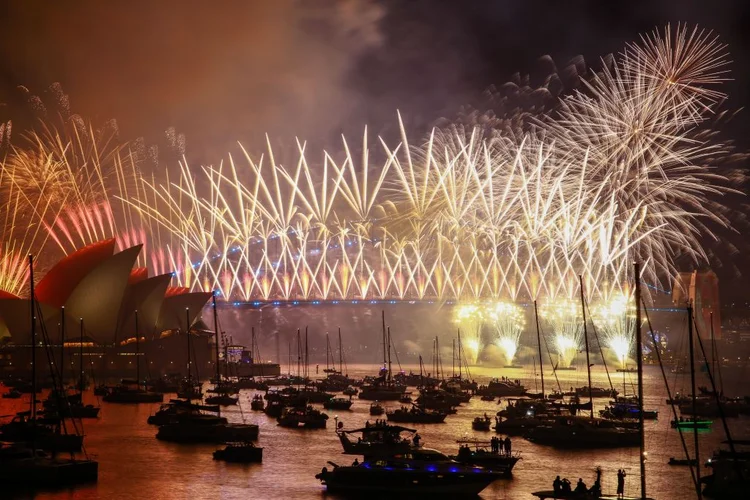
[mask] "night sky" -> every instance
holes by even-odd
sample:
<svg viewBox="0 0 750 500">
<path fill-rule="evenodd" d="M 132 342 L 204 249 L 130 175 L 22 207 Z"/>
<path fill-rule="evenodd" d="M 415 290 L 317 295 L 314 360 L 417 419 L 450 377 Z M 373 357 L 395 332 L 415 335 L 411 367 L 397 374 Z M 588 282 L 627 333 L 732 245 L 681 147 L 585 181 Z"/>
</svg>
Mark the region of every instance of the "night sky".
<svg viewBox="0 0 750 500">
<path fill-rule="evenodd" d="M 463 104 L 481 105 L 483 91 L 491 85 L 501 85 L 518 72 L 531 75 L 531 85 L 540 85 L 551 68 L 539 59 L 549 54 L 559 70 L 580 54 L 589 66 L 596 69 L 599 57 L 621 50 L 628 41 L 667 23 L 685 22 L 714 30 L 729 47 L 733 80 L 724 86 L 731 108 L 744 108 L 750 100 L 750 2 L 743 0 L 713 2 L 704 0 L 590 1 L 575 2 L 490 0 L 460 1 L 241 1 L 203 2 L 176 0 L 149 2 L 83 0 L 85 1 L 4 1 L 0 7 L 0 100 L 7 104 L 0 115 L 23 122 L 23 103 L 19 101 L 18 84 L 41 96 L 52 82 L 59 82 L 69 95 L 72 110 L 97 122 L 116 117 L 123 141 L 142 136 L 155 142 L 170 125 L 187 137 L 187 156 L 198 162 L 217 162 L 238 140 L 252 147 L 260 145 L 266 132 L 277 141 L 290 144 L 295 135 L 331 147 L 342 132 L 351 137 L 360 136 L 365 123 L 376 133 L 388 134 L 396 128 L 396 109 L 400 110 L 410 131 L 419 136 L 440 118 L 454 116 Z M 727 136 L 736 140 L 741 148 L 748 148 L 750 120 L 747 110 L 725 128 Z M 719 250 L 723 261 L 722 279 L 739 281 L 736 268 L 747 269 L 746 257 Z M 743 235 L 726 236 L 747 256 Z M 733 200 L 738 211 L 744 210 L 742 202 Z"/>
</svg>

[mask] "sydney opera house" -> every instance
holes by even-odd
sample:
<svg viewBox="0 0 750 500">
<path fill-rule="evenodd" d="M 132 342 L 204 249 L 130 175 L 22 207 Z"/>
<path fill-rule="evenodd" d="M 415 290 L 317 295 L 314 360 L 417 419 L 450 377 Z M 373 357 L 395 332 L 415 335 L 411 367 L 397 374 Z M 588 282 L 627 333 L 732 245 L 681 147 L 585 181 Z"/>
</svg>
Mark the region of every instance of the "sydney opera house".
<svg viewBox="0 0 750 500">
<path fill-rule="evenodd" d="M 35 293 L 37 301 L 37 345 L 49 346 L 50 358 L 59 363 L 63 352 L 65 379 L 77 374 L 82 358 L 85 371 L 96 379 L 135 376 L 135 354 L 140 355 L 141 376 L 156 376 L 166 373 L 185 373 L 188 365 L 188 344 L 185 332 L 189 327 L 193 375 L 213 373 L 213 332 L 200 329 L 200 314 L 212 294 L 170 287 L 171 274 L 149 277 L 146 268 L 135 267 L 142 245 L 136 246 L 117 252 L 115 239 L 109 239 L 86 246 L 60 260 L 37 283 Z M 23 375 L 31 370 L 31 321 L 29 299 L 0 291 L 0 369 L 4 375 Z M 36 355 L 42 355 L 46 365 L 47 358 L 39 348 Z"/>
</svg>

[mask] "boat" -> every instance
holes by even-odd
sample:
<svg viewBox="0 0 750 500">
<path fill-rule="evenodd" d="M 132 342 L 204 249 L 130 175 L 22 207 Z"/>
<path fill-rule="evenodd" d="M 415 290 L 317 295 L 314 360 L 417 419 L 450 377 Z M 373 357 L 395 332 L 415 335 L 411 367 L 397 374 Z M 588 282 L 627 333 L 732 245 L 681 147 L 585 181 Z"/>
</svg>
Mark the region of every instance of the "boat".
<svg viewBox="0 0 750 500">
<path fill-rule="evenodd" d="M 5 490 L 16 488 L 23 489 L 37 489 L 41 488 L 50 489 L 79 485 L 96 482 L 98 478 L 98 462 L 85 458 L 65 458 L 57 456 L 52 457 L 39 450 L 35 451 L 25 445 L 12 444 L 8 445 L 0 445 L 0 480 Z"/>
<path fill-rule="evenodd" d="M 218 415 L 220 409 L 218 405 L 208 405 L 196 404 L 185 400 L 173 399 L 166 403 L 161 405 L 159 409 L 155 414 L 148 417 L 147 423 L 153 425 L 165 425 L 174 422 L 191 419 L 206 422 L 210 421 L 219 424 L 227 424 L 227 419 Z"/>
<path fill-rule="evenodd" d="M 495 400 L 495 396 L 491 394 L 483 394 L 480 399 L 483 401 L 487 401 L 491 402 Z"/>
<path fill-rule="evenodd" d="M 359 391 L 355 387 L 351 386 L 349 386 L 343 390 L 342 393 L 347 396 L 352 396 L 357 395 Z"/>
<path fill-rule="evenodd" d="M 484 395 L 490 395 L 494 397 L 514 397 L 523 396 L 527 390 L 520 382 L 520 380 L 511 380 L 503 377 L 500 379 L 493 379 L 485 386 L 479 386 L 477 390 L 477 394 Z"/>
<path fill-rule="evenodd" d="M 304 407 L 285 407 L 280 416 L 276 419 L 280 427 L 294 428 L 319 429 L 325 428 L 328 419 L 328 415 L 317 410 L 308 405 Z"/>
<path fill-rule="evenodd" d="M 233 397 L 228 394 L 218 394 L 204 398 L 205 403 L 211 405 L 229 406 L 238 404 L 239 397 Z"/>
<path fill-rule="evenodd" d="M 512 475 L 512 469 L 521 458 L 517 451 L 515 454 L 502 452 L 499 450 L 493 452 L 491 442 L 474 440 L 458 440 L 459 448 L 457 455 L 449 457 L 460 463 L 475 466 L 480 466 L 486 469 L 497 471 L 502 473 L 507 476 Z"/>
<path fill-rule="evenodd" d="M 381 312 L 382 322 L 383 352 L 383 365 L 377 378 L 373 379 L 371 383 L 362 385 L 358 397 L 360 399 L 374 401 L 398 401 L 403 397 L 406 390 L 406 386 L 395 382 L 391 376 L 392 372 L 391 367 L 391 353 L 390 328 L 386 329 L 384 311 Z"/>
<path fill-rule="evenodd" d="M 64 421 L 57 420 L 57 429 L 48 434 L 51 429 L 37 415 L 37 401 L 33 395 L 30 402 L 31 406 L 27 419 L 25 415 L 16 415 L 24 420 L 10 428 L 21 433 L 29 432 L 24 442 L 7 445 L 0 443 L 0 483 L 5 491 L 14 487 L 20 487 L 25 489 L 56 488 L 94 482 L 98 480 L 98 462 L 87 457 L 77 459 L 71 454 L 70 458 L 63 458 L 56 455 L 49 456 L 38 450 L 45 445 L 39 440 L 51 440 L 51 451 L 81 451 L 81 447 L 83 436 L 78 434 L 68 435 L 61 432 L 66 429 Z M 38 344 L 36 330 L 36 316 L 42 314 L 42 310 L 36 308 L 34 287 L 33 258 L 30 254 L 29 259 L 30 306 L 31 333 L 30 337 L 31 359 L 32 365 L 36 368 L 36 352 Z M 32 371 L 32 394 L 37 393 L 37 369 Z M 63 392 L 62 383 L 53 387 L 55 391 Z M 42 318 L 43 340 L 47 338 Z M 77 444 L 77 450 L 75 446 L 61 447 L 62 444 Z M 6 438 L 4 428 L 2 440 Z M 50 372 L 54 372 L 50 362 Z"/>
<path fill-rule="evenodd" d="M 384 421 L 379 421 L 372 425 L 368 421 L 364 427 L 351 430 L 335 429 L 345 454 L 361 455 L 367 457 L 386 457 L 401 453 L 406 453 L 415 448 L 420 448 L 420 438 L 415 429 L 389 424 Z M 361 434 L 355 441 L 349 437 L 355 434 Z"/>
<path fill-rule="evenodd" d="M 446 412 L 435 410 L 427 410 L 416 404 L 414 404 L 409 408 L 403 406 L 395 410 L 386 412 L 386 416 L 389 422 L 390 421 L 401 423 L 420 423 L 424 424 L 429 423 L 443 423 L 447 415 Z"/>
<path fill-rule="evenodd" d="M 350 398 L 334 397 L 322 404 L 325 409 L 338 410 L 349 410 L 354 402 Z"/>
<path fill-rule="evenodd" d="M 62 431 L 67 430 L 59 416 L 41 416 L 35 415 L 36 411 L 27 411 L 16 413 L 10 422 L 0 425 L 0 441 L 19 443 L 32 443 L 39 449 L 51 452 L 78 452 L 82 450 L 83 436 L 77 433 L 71 434 Z"/>
<path fill-rule="evenodd" d="M 179 419 L 159 427 L 156 438 L 164 441 L 180 443 L 203 443 L 222 444 L 228 442 L 254 440 L 258 439 L 259 429 L 257 425 L 251 424 L 217 423 L 215 419 L 209 418 L 188 418 Z"/>
<path fill-rule="evenodd" d="M 709 420 L 701 420 L 685 419 L 681 416 L 678 420 L 671 420 L 669 425 L 673 428 L 688 429 L 711 429 L 713 421 Z"/>
<path fill-rule="evenodd" d="M 264 409 L 265 403 L 262 396 L 259 394 L 255 394 L 252 399 L 251 402 L 251 409 L 255 411 L 263 411 Z"/>
<path fill-rule="evenodd" d="M 526 439 L 537 444 L 550 446 L 562 449 L 580 449 L 613 448 L 639 446 L 639 433 L 637 429 L 633 429 L 613 426 L 605 420 L 584 417 L 580 418 L 563 416 L 530 429 L 523 435 Z"/>
<path fill-rule="evenodd" d="M 668 465 L 681 466 L 696 466 L 698 462 L 694 459 L 677 459 L 674 457 L 670 457 L 669 462 L 668 460 Z"/>
<path fill-rule="evenodd" d="M 600 415 L 604 418 L 617 420 L 622 419 L 638 419 L 641 411 L 637 404 L 621 403 L 617 403 L 606 407 L 604 410 L 600 410 Z M 658 418 L 658 410 L 642 410 L 644 420 L 654 420 Z"/>
<path fill-rule="evenodd" d="M 220 460 L 233 463 L 262 463 L 263 448 L 255 446 L 250 440 L 244 442 L 238 442 L 228 443 L 226 447 L 222 449 L 213 452 L 213 456 L 214 460 Z"/>
<path fill-rule="evenodd" d="M 724 500 L 745 499 L 750 488 L 750 440 L 733 440 L 722 442 L 722 447 L 710 456 L 705 465 L 713 471 L 710 475 L 701 478 L 701 482 L 705 485 L 703 493 L 706 497 Z"/>
<path fill-rule="evenodd" d="M 399 402 L 403 404 L 408 404 L 413 402 L 412 397 L 408 394 L 404 394 L 404 396 L 399 399 Z"/>
<path fill-rule="evenodd" d="M 190 400 L 191 399 L 201 400 L 203 396 L 202 387 L 200 383 L 194 383 L 190 381 L 184 381 L 181 385 L 177 393 L 178 398 L 186 399 Z"/>
<path fill-rule="evenodd" d="M 379 416 L 384 414 L 385 412 L 385 408 L 376 401 L 371 404 L 370 407 L 369 411 L 370 415 L 375 416 Z"/>
<path fill-rule="evenodd" d="M 595 387 L 591 387 L 591 389 L 587 386 L 583 386 L 582 387 L 578 387 L 572 390 L 575 394 L 575 395 L 587 397 L 591 394 L 591 397 L 599 397 L 616 398 L 618 394 L 617 390 L 613 388 L 606 389 L 606 388 Z"/>
<path fill-rule="evenodd" d="M 163 402 L 163 394 L 149 391 L 139 388 L 126 385 L 120 385 L 109 387 L 106 395 L 102 396 L 102 400 L 109 403 L 131 404 L 146 403 L 159 403 Z"/>
<path fill-rule="evenodd" d="M 483 417 L 476 417 L 472 422 L 472 429 L 478 431 L 489 431 L 491 426 L 492 420 L 486 413 Z"/>
<path fill-rule="evenodd" d="M 411 450 L 407 453 L 364 460 L 351 466 L 340 466 L 332 462 L 328 462 L 332 467 L 331 471 L 326 467 L 316 476 L 330 493 L 342 493 L 356 495 L 407 495 L 416 497 L 447 498 L 473 497 L 477 495 L 494 481 L 503 477 L 503 473 L 478 467 L 461 464 L 450 459 L 446 455 L 434 450 L 421 448 Z"/>
<path fill-rule="evenodd" d="M 593 408 L 590 419 L 571 417 L 559 417 L 554 425 L 537 427 L 531 431 L 527 439 L 545 444 L 557 445 L 562 448 L 596 448 L 634 446 L 639 446 L 640 486 L 640 495 L 636 500 L 647 500 L 646 489 L 646 462 L 643 402 L 643 350 L 641 308 L 641 276 L 639 263 L 635 262 L 633 272 L 635 316 L 633 323 L 637 366 L 638 412 L 638 429 L 628 429 L 612 426 L 614 422 L 593 418 Z M 558 475 L 553 484 L 553 490 L 537 491 L 532 494 L 541 500 L 549 498 L 584 499 L 593 498 L 608 499 L 623 498 L 622 494 L 614 495 L 602 495 L 601 486 L 602 468 L 596 467 L 596 479 L 591 489 L 575 490 L 571 491 L 570 482 L 565 479 L 561 481 Z M 589 399 L 593 397 L 591 388 L 591 366 L 589 352 L 583 278 L 579 277 L 584 342 L 585 344 Z M 624 482 L 624 476 L 618 472 L 618 483 Z M 659 350 L 655 349 L 657 357 L 661 363 Z M 618 492 L 623 487 L 618 484 Z"/>
<path fill-rule="evenodd" d="M 21 392 L 15 389 L 11 389 L 11 390 L 7 392 L 2 394 L 2 398 L 7 399 L 17 399 L 21 398 L 22 394 Z"/>
</svg>

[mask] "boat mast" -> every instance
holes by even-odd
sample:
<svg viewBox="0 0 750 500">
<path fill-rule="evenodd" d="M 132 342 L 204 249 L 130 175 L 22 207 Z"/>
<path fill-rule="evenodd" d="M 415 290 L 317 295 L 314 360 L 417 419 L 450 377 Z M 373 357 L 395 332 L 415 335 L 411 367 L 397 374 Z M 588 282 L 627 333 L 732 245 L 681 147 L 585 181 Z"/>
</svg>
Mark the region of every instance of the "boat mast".
<svg viewBox="0 0 750 500">
<path fill-rule="evenodd" d="M 298 379 L 301 378 L 302 373 L 301 370 L 301 331 L 298 327 L 297 336 L 297 375 Z"/>
<path fill-rule="evenodd" d="M 385 315 L 384 310 L 381 310 L 382 324 L 382 331 L 383 353 L 383 369 L 386 369 L 387 359 L 386 348 L 387 350 L 386 334 Z"/>
<path fill-rule="evenodd" d="M 329 335 L 330 334 L 326 333 L 326 374 L 330 368 L 329 358 L 329 354 L 331 350 L 329 338 Z"/>
<path fill-rule="evenodd" d="M 31 406 L 30 411 L 32 423 L 32 452 L 34 457 L 36 457 L 36 385 L 36 334 L 35 301 L 33 262 L 33 255 L 29 254 L 29 270 L 30 292 L 30 308 L 31 330 L 32 387 L 32 393 L 30 399 Z"/>
<path fill-rule="evenodd" d="M 140 390 L 140 365 L 139 361 L 140 357 L 139 344 L 139 339 L 138 316 L 138 312 L 139 311 L 135 310 L 135 323 L 136 345 L 136 373 L 137 389 Z"/>
<path fill-rule="evenodd" d="M 387 340 L 388 366 L 387 379 L 390 384 L 391 378 L 391 340 L 390 327 L 388 327 L 387 330 Z"/>
<path fill-rule="evenodd" d="M 638 406 L 639 414 L 640 477 L 641 493 L 641 499 L 647 498 L 646 493 L 645 445 L 644 417 L 643 396 L 643 363 L 642 356 L 643 350 L 642 343 L 641 320 L 641 299 L 640 276 L 640 266 L 638 262 L 634 262 L 634 287 L 635 311 L 635 339 L 637 370 Z"/>
<path fill-rule="evenodd" d="M 64 349 L 65 341 L 65 308 L 63 305 L 61 308 L 61 359 L 60 370 L 61 376 L 61 380 L 64 384 L 65 357 L 65 353 Z"/>
<path fill-rule="evenodd" d="M 456 362 L 455 353 L 455 339 L 452 339 L 452 378 L 455 378 L 455 366 Z"/>
<path fill-rule="evenodd" d="M 458 371 L 459 379 L 462 379 L 462 343 L 460 334 L 460 330 L 459 328 L 457 333 L 458 345 Z"/>
<path fill-rule="evenodd" d="M 188 403 L 190 402 L 193 388 L 192 386 L 191 369 L 191 356 L 190 333 L 189 335 L 190 325 L 189 308 L 186 307 L 185 311 L 186 315 L 186 327 L 187 349 L 187 377 L 188 381 L 187 394 L 187 399 Z"/>
<path fill-rule="evenodd" d="M 440 374 L 440 368 L 441 364 L 439 346 L 439 341 L 437 335 L 435 338 L 436 360 L 437 363 L 436 368 L 436 380 L 440 380 L 441 379 Z"/>
<path fill-rule="evenodd" d="M 212 296 L 213 316 L 215 328 L 215 344 L 216 366 L 216 385 L 220 384 L 221 378 L 219 362 L 220 343 L 218 321 L 218 315 L 217 310 L 216 297 L 214 293 Z"/>
<path fill-rule="evenodd" d="M 542 352 L 541 345 L 541 340 L 539 320 L 538 313 L 537 301 L 534 299 L 534 308 L 536 327 L 537 336 L 538 344 L 538 352 L 540 363 L 541 388 L 542 390 L 542 399 L 546 398 L 545 397 L 544 379 L 543 372 Z"/>
<path fill-rule="evenodd" d="M 718 357 L 716 342 L 714 331 L 713 311 L 710 311 L 710 317 L 711 329 L 710 329 L 712 348 L 711 346 L 712 354 L 712 358 L 714 366 L 714 372 L 718 373 L 719 385 L 719 395 L 723 395 L 723 384 L 720 361 Z"/>
<path fill-rule="evenodd" d="M 84 390 L 83 371 L 83 343 L 84 323 L 83 318 L 80 318 L 80 330 L 79 353 L 79 367 L 80 371 L 79 378 L 79 390 L 82 395 Z"/>
<path fill-rule="evenodd" d="M 339 344 L 339 371 L 343 376 L 343 357 L 342 344 L 341 329 L 339 326 L 338 330 Z"/>
<path fill-rule="evenodd" d="M 693 310 L 692 303 L 688 302 L 687 308 L 688 316 L 688 339 L 690 364 L 692 399 L 692 418 L 696 466 L 696 479 L 698 500 L 702 500 L 702 492 L 700 486 L 701 483 L 700 470 L 699 443 L 698 438 L 697 417 L 696 388 L 694 354 L 693 327 Z"/>
<path fill-rule="evenodd" d="M 586 314 L 584 296 L 584 292 L 582 275 L 579 275 L 580 291 L 584 335 L 586 355 L 587 372 L 588 384 L 589 402 L 591 406 L 591 418 L 594 418 L 593 400 L 591 378 L 591 369 L 589 347 L 588 337 L 587 333 Z"/>
<path fill-rule="evenodd" d="M 305 360 L 304 369 L 305 385 L 307 385 L 307 381 L 309 374 L 309 360 L 308 337 L 308 328 L 306 325 L 305 336 Z"/>
</svg>

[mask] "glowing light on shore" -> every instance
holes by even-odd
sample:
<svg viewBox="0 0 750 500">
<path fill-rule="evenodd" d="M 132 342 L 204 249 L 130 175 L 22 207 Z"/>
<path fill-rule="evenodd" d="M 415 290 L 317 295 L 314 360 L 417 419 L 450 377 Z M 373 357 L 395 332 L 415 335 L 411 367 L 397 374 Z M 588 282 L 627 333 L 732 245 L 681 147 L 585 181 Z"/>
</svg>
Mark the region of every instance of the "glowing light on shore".
<svg viewBox="0 0 750 500">
<path fill-rule="evenodd" d="M 600 303 L 592 308 L 592 319 L 597 328 L 601 330 L 604 343 L 614 354 L 620 363 L 622 368 L 626 367 L 627 359 L 631 355 L 634 342 L 635 320 L 635 312 L 632 297 L 627 291 L 614 293 L 608 300 Z"/>
<path fill-rule="evenodd" d="M 514 303 L 506 302 L 498 302 L 487 306 L 487 320 L 494 328 L 496 336 L 495 342 L 501 349 L 506 359 L 506 365 L 512 366 L 518 348 L 520 337 L 525 325 L 525 321 L 523 309 Z"/>
<path fill-rule="evenodd" d="M 570 367 L 577 353 L 581 349 L 583 328 L 580 306 L 580 302 L 570 299 L 559 298 L 539 307 L 539 315 L 551 330 L 548 337 L 551 341 L 557 355 L 558 367 Z"/>
<path fill-rule="evenodd" d="M 476 364 L 483 347 L 482 336 L 482 330 L 484 319 L 483 308 L 477 304 L 459 304 L 454 309 L 454 322 L 459 326 L 462 337 L 462 342 L 467 359 L 470 364 Z"/>
</svg>

